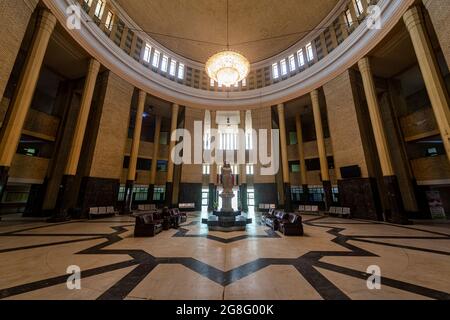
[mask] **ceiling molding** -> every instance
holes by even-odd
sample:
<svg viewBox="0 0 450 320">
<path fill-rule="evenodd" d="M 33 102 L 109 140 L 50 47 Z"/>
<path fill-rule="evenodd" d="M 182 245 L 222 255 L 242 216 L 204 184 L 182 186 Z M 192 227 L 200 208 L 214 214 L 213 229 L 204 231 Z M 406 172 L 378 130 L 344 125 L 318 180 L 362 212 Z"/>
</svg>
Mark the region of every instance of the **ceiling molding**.
<svg viewBox="0 0 450 320">
<path fill-rule="evenodd" d="M 83 19 L 81 30 L 67 30 L 72 37 L 90 54 L 106 67 L 125 80 L 150 94 L 174 103 L 181 105 L 212 109 L 246 109 L 278 104 L 294 99 L 320 87 L 354 65 L 377 45 L 399 21 L 407 9 L 413 4 L 415 0 L 380 0 L 379 4 L 381 9 L 381 22 L 382 28 L 378 30 L 367 28 L 365 23 L 361 24 L 344 42 L 323 59 L 304 71 L 288 79 L 264 88 L 240 92 L 211 92 L 193 88 L 176 83 L 153 72 L 129 56 L 118 47 L 112 44 L 110 39 L 95 25 L 88 23 Z M 69 4 L 75 4 L 74 0 L 42 0 L 56 16 L 66 29 L 66 17 L 65 10 Z M 88 17 L 83 10 L 84 18 Z"/>
</svg>

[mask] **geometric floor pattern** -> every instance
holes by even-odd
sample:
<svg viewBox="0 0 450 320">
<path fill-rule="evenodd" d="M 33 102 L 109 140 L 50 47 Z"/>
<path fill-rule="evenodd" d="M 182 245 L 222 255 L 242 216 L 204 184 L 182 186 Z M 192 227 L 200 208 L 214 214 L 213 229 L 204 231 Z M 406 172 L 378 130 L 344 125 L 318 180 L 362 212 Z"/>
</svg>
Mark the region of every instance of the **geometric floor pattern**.
<svg viewBox="0 0 450 320">
<path fill-rule="evenodd" d="M 262 225 L 258 213 L 245 232 L 210 232 L 200 223 L 201 215 L 190 214 L 188 221 L 177 230 L 165 231 L 153 238 L 133 238 L 134 219 L 127 217 L 118 217 L 93 221 L 84 220 L 53 224 L 38 221 L 8 220 L 0 222 L 0 299 L 78 299 L 82 300 L 165 299 L 263 300 L 354 299 L 450 299 L 450 228 L 446 225 L 425 225 L 401 226 L 372 222 L 325 217 L 304 216 L 305 237 L 286 237 Z M 66 270 L 71 264 L 81 267 L 81 290 L 68 290 L 66 284 L 68 277 Z M 366 283 L 369 276 L 366 269 L 372 265 L 379 266 L 381 271 L 381 290 L 369 290 Z"/>
</svg>

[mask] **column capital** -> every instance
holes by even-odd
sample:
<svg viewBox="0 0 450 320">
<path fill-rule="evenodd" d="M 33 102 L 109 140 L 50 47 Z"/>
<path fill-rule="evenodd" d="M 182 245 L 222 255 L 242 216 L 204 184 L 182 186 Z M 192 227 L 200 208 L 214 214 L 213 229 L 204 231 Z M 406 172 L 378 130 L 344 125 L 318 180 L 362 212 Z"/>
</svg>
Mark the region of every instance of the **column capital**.
<svg viewBox="0 0 450 320">
<path fill-rule="evenodd" d="M 278 104 L 277 107 L 277 109 L 279 113 L 284 112 L 284 104 Z"/>
<path fill-rule="evenodd" d="M 144 103 L 147 96 L 147 93 L 143 90 L 139 89 L 139 98 L 140 102 L 142 100 L 144 100 Z"/>
<path fill-rule="evenodd" d="M 312 98 L 318 98 L 319 94 L 319 93 L 318 89 L 314 89 L 314 90 L 310 92 L 311 99 Z"/>
<path fill-rule="evenodd" d="M 358 66 L 361 73 L 365 73 L 371 70 L 370 59 L 367 55 L 366 57 L 365 57 L 358 61 Z"/>
<path fill-rule="evenodd" d="M 57 20 L 55 16 L 47 9 L 43 9 L 39 11 L 39 28 L 48 32 L 48 33 L 52 33 L 56 24 Z"/>
<path fill-rule="evenodd" d="M 174 117 L 173 113 L 177 113 L 178 114 L 179 109 L 179 105 L 175 103 L 173 104 L 172 105 L 172 118 L 174 118 Z"/>
<path fill-rule="evenodd" d="M 92 58 L 91 58 L 89 62 L 88 71 L 88 73 L 98 73 L 100 69 L 100 64 L 96 59 Z"/>
<path fill-rule="evenodd" d="M 423 24 L 422 13 L 422 8 L 416 5 L 407 10 L 404 14 L 403 17 L 404 22 L 409 32 L 418 26 Z"/>
</svg>

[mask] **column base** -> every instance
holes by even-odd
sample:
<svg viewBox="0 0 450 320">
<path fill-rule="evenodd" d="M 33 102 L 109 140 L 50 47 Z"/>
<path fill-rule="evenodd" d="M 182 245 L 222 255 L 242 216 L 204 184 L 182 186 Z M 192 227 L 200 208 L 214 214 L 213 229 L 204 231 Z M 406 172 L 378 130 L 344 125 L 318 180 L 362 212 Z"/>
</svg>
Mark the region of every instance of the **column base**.
<svg viewBox="0 0 450 320">
<path fill-rule="evenodd" d="M 29 195 L 25 211 L 23 217 L 43 217 L 42 209 L 46 190 L 48 181 L 46 179 L 43 184 L 33 184 L 30 189 Z"/>
<path fill-rule="evenodd" d="M 147 198 L 147 203 L 149 204 L 153 203 L 154 189 L 154 184 L 150 184 L 149 186 Z"/>
<path fill-rule="evenodd" d="M 248 204 L 247 189 L 247 184 L 242 184 L 240 187 L 241 199 L 241 203 L 242 211 L 247 212 L 248 212 Z"/>
<path fill-rule="evenodd" d="M 323 181 L 324 195 L 325 210 L 328 211 L 331 206 L 333 205 L 332 186 L 331 181 Z"/>
<path fill-rule="evenodd" d="M 125 199 L 121 214 L 131 214 L 132 212 L 133 192 L 134 185 L 134 181 L 132 180 L 128 180 L 126 181 L 125 190 Z"/>
<path fill-rule="evenodd" d="M 46 221 L 52 223 L 69 221 L 71 219 L 69 211 L 71 208 L 71 203 L 74 196 L 75 176 L 73 175 L 64 175 L 58 193 L 57 202 L 53 216 Z"/>
<path fill-rule="evenodd" d="M 352 178 L 350 179 L 338 180 L 340 206 L 351 208 L 351 216 L 354 218 L 377 221 L 383 221 L 382 212 L 382 207 L 377 182 L 375 178 Z"/>
<path fill-rule="evenodd" d="M 301 199 L 302 204 L 308 204 L 309 202 L 309 186 L 307 184 L 303 184 L 305 185 L 302 185 L 303 194 L 302 195 L 302 201 Z"/>
<path fill-rule="evenodd" d="M 284 208 L 286 212 L 292 212 L 292 202 L 291 191 L 291 187 L 290 183 L 284 183 Z"/>
<path fill-rule="evenodd" d="M 4 166 L 0 166 L 0 203 L 1 201 L 6 188 L 9 176 L 8 174 L 9 172 L 9 167 Z"/>
<path fill-rule="evenodd" d="M 386 211 L 386 217 L 387 222 L 390 222 L 396 224 L 409 224 L 409 223 L 404 207 L 400 189 L 398 182 L 397 176 L 384 176 L 383 179 L 386 191 L 386 198 L 391 209 Z"/>
<path fill-rule="evenodd" d="M 208 211 L 213 211 L 217 209 L 215 206 L 216 202 L 216 189 L 217 191 L 215 184 L 210 183 L 209 186 L 208 204 Z"/>
<path fill-rule="evenodd" d="M 173 182 L 166 182 L 165 195 L 165 206 L 167 206 L 169 208 L 173 208 Z"/>
</svg>

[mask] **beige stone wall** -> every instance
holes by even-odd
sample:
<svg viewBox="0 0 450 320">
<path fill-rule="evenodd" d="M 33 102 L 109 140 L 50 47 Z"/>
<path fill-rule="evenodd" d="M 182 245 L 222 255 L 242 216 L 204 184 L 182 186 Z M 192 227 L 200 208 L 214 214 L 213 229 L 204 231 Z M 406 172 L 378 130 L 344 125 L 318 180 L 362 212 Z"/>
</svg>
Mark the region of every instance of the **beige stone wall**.
<svg viewBox="0 0 450 320">
<path fill-rule="evenodd" d="M 181 179 L 181 183 L 202 183 L 203 179 L 202 172 L 202 165 L 187 164 L 183 164 L 182 169 Z M 205 111 L 203 110 L 193 108 L 189 107 L 186 107 L 185 114 L 185 129 L 190 130 L 192 137 L 194 134 L 194 121 L 203 121 L 204 119 Z M 192 157 L 194 154 L 194 146 L 192 143 Z"/>
<path fill-rule="evenodd" d="M 449 22 L 450 18 L 450 1 L 446 0 L 423 0 L 424 5 L 427 9 L 432 21 L 435 30 L 448 65 L 450 66 L 450 26 Z"/>
<path fill-rule="evenodd" d="M 149 185 L 150 183 L 150 170 L 145 171 L 141 170 L 137 170 L 137 178 L 135 182 L 135 185 Z M 167 172 L 157 172 L 156 177 L 155 185 L 164 185 L 166 184 L 167 176 Z M 128 170 L 127 169 L 123 169 L 121 179 L 121 184 L 125 184 L 127 179 Z"/>
<path fill-rule="evenodd" d="M 423 158 L 412 160 L 411 162 L 412 168 L 415 176 L 418 182 L 430 181 L 437 180 L 446 180 L 450 179 L 450 165 L 445 155 L 440 156 Z"/>
<path fill-rule="evenodd" d="M 37 184 L 39 183 L 43 183 L 45 178 L 50 160 L 48 159 L 36 157 L 31 157 L 19 154 L 16 154 L 13 159 L 12 165 L 10 169 L 9 174 L 11 180 L 26 180 Z"/>
<path fill-rule="evenodd" d="M 47 140 L 51 141 L 55 141 L 58 130 L 60 120 L 57 117 L 49 115 L 45 113 L 30 109 L 27 115 L 23 130 L 23 134 L 25 134 Z"/>
<path fill-rule="evenodd" d="M 325 95 L 327 106 L 329 128 L 331 137 L 335 165 L 338 177 L 340 180 L 340 167 L 355 165 L 359 165 L 361 169 L 363 177 L 369 177 L 369 173 L 361 133 L 358 117 L 358 105 L 356 100 L 350 72 L 346 71 L 335 79 L 327 83 L 323 88 Z"/>
<path fill-rule="evenodd" d="M 0 101 L 8 81 L 18 53 L 30 19 L 38 1 L 36 0 L 0 0 L 0 55 L 1 59 L 0 68 Z"/>
<path fill-rule="evenodd" d="M 138 157 L 144 159 L 152 159 L 153 157 L 154 143 L 143 141 L 141 141 L 140 144 L 139 149 L 139 153 Z M 167 145 L 161 145 L 160 143 L 159 147 L 158 156 L 158 160 L 168 160 L 169 152 L 169 146 Z M 131 144 L 132 140 L 131 139 L 127 139 L 125 150 L 125 156 L 129 156 L 131 152 Z"/>
<path fill-rule="evenodd" d="M 110 71 L 107 77 L 106 91 L 102 102 L 100 120 L 94 148 L 92 160 L 89 172 L 89 176 L 103 178 L 120 179 L 122 174 L 123 165 L 123 161 L 128 134 L 129 118 L 132 95 L 134 90 L 133 86 L 120 78 Z"/>
</svg>

